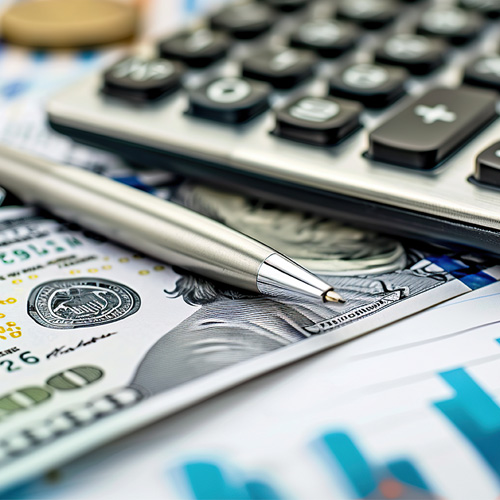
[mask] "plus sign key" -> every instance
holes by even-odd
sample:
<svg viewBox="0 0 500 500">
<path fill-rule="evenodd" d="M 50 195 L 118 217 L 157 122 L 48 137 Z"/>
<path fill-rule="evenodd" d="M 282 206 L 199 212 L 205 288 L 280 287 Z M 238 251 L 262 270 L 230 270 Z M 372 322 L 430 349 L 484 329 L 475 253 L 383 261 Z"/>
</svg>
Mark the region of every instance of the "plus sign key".
<svg viewBox="0 0 500 500">
<path fill-rule="evenodd" d="M 393 164 L 421 169 L 431 169 L 438 165 L 458 149 L 475 134 L 497 117 L 496 108 L 497 94 L 493 91 L 468 88 L 451 89 L 447 88 L 438 88 L 430 91 L 381 125 L 370 134 L 369 155 L 372 159 Z"/>
</svg>

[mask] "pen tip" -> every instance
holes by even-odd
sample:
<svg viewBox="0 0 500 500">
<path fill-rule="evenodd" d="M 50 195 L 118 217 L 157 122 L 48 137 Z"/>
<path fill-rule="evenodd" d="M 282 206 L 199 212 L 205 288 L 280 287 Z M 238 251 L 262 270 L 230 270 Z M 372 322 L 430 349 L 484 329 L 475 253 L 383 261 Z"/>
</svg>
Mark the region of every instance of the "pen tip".
<svg viewBox="0 0 500 500">
<path fill-rule="evenodd" d="M 324 301 L 327 302 L 334 302 L 345 303 L 346 301 L 336 292 L 332 289 L 326 292 L 323 296 Z"/>
</svg>

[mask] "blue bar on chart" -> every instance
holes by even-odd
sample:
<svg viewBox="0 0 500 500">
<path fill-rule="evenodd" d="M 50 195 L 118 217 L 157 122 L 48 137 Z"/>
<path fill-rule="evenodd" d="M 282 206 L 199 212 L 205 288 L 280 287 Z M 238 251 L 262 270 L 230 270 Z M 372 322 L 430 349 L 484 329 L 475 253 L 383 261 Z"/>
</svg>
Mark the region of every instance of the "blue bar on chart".
<svg viewBox="0 0 500 500">
<path fill-rule="evenodd" d="M 280 500 L 282 497 L 268 483 L 256 478 L 249 478 L 244 474 L 236 470 L 225 470 L 214 462 L 204 461 L 192 461 L 184 464 L 176 471 L 176 475 L 177 479 L 183 482 L 182 489 L 187 489 L 193 499 L 200 500 Z"/>
<path fill-rule="evenodd" d="M 338 479 L 338 468 L 347 479 L 351 492 L 351 498 L 388 498 L 395 499 L 424 498 L 436 498 L 420 474 L 410 461 L 403 459 L 392 460 L 386 464 L 371 464 L 348 434 L 343 432 L 331 432 L 321 436 L 319 441 L 322 458 L 326 459 L 330 471 L 335 468 L 334 477 Z"/>
<path fill-rule="evenodd" d="M 457 429 L 465 436 L 491 468 L 500 480 L 500 408 L 497 404 L 475 381 L 464 368 L 459 368 L 439 374 L 457 393 L 450 399 L 434 403 L 435 407 L 442 412 Z"/>
</svg>

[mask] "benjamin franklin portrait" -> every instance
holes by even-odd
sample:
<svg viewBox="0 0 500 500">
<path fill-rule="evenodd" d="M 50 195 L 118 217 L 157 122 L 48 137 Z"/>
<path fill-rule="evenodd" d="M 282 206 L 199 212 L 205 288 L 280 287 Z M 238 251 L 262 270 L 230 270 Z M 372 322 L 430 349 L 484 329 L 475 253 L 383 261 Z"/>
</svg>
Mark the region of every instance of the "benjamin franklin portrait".
<svg viewBox="0 0 500 500">
<path fill-rule="evenodd" d="M 390 295 L 398 300 L 405 299 L 411 291 L 417 293 L 452 279 L 451 275 L 428 264 L 421 252 L 404 248 L 402 244 L 390 238 L 368 231 L 357 229 L 333 220 L 272 206 L 258 201 L 196 185 L 184 184 L 176 192 L 176 201 L 258 239 L 298 261 L 331 284 L 347 299 L 347 303 L 321 303 L 292 297 L 276 299 L 234 289 L 179 270 L 179 276 L 173 289 L 165 291 L 165 300 L 181 296 L 186 303 L 199 307 L 193 314 L 163 336 L 147 353 L 136 373 L 131 385 L 145 396 L 153 395 L 212 372 L 305 339 L 310 336 L 305 327 L 336 316 L 357 307 L 370 304 L 379 298 Z"/>
</svg>

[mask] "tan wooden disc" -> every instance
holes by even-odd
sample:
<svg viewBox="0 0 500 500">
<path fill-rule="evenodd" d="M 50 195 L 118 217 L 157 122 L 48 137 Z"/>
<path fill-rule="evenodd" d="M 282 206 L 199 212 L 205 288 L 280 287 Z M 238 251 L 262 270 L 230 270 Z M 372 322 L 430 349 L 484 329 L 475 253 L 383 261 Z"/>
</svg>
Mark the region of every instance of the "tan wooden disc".
<svg viewBox="0 0 500 500">
<path fill-rule="evenodd" d="M 0 22 L 1 35 L 7 41 L 16 44 L 40 48 L 68 48 L 92 46 L 115 42 L 129 38 L 134 35 L 138 22 L 138 10 L 134 4 L 120 2 L 113 0 L 27 0 L 14 4 L 6 10 Z"/>
</svg>

